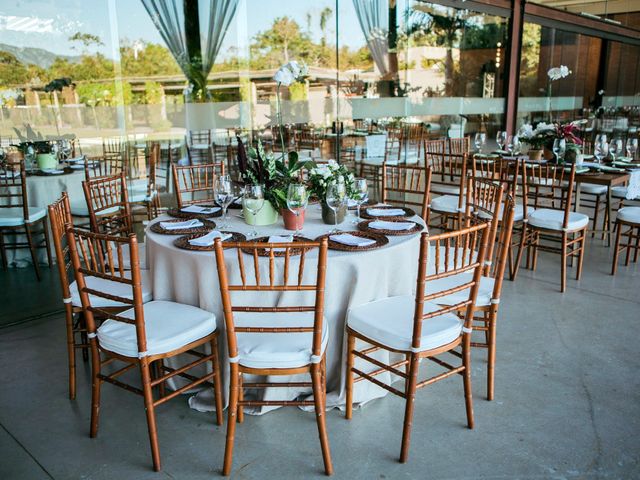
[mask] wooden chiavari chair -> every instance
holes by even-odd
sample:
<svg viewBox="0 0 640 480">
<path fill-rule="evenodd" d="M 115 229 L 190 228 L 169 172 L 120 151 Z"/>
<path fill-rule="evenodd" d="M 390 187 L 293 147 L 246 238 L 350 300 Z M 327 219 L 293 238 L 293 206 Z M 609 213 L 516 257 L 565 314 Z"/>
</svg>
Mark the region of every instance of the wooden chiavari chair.
<svg viewBox="0 0 640 480">
<path fill-rule="evenodd" d="M 431 204 L 430 209 L 432 214 L 436 214 L 440 221 L 434 226 L 446 229 L 450 219 L 457 218 L 463 210 L 464 203 L 464 189 L 467 173 L 467 154 L 446 154 L 446 140 L 428 140 L 424 142 L 425 159 L 426 165 L 432 169 L 431 190 Z"/>
<path fill-rule="evenodd" d="M 216 175 L 216 164 L 209 164 L 185 166 L 178 166 L 174 164 L 172 166 L 174 186 L 178 208 L 182 208 L 189 205 L 206 204 L 211 205 L 215 203 L 214 190 Z"/>
<path fill-rule="evenodd" d="M 640 249 L 640 207 L 629 206 L 618 209 L 616 220 L 616 236 L 611 274 L 616 275 L 618 259 L 621 252 L 626 251 L 625 260 L 625 266 L 629 265 L 632 249 L 633 251 L 633 263 L 637 262 Z"/>
<path fill-rule="evenodd" d="M 381 180 L 383 165 L 396 165 L 398 164 L 401 151 L 402 133 L 401 129 L 397 128 L 389 128 L 386 133 L 384 156 L 373 156 L 368 152 L 360 161 L 360 169 L 359 176 L 364 177 L 370 180 L 376 195 L 381 191 Z"/>
<path fill-rule="evenodd" d="M 521 238 L 516 261 L 514 279 L 519 268 L 524 249 L 528 248 L 527 261 L 527 268 L 536 269 L 538 251 L 544 251 L 559 254 L 561 258 L 561 292 L 566 291 L 566 272 L 568 260 L 577 257 L 576 281 L 580 279 L 584 254 L 586 231 L 589 221 L 588 215 L 571 211 L 575 176 L 575 163 L 567 174 L 562 166 L 531 164 L 523 162 L 523 193 L 527 201 L 524 214 L 527 221 L 524 225 L 524 231 Z M 560 243 L 559 247 L 554 245 Z"/>
<path fill-rule="evenodd" d="M 449 138 L 447 142 L 448 149 L 448 153 L 455 155 L 470 154 L 470 136 L 466 136 L 461 138 Z"/>
<path fill-rule="evenodd" d="M 87 328 L 91 354 L 92 374 L 92 402 L 90 436 L 96 438 L 98 430 L 101 384 L 107 382 L 143 396 L 146 413 L 154 470 L 159 471 L 161 467 L 155 412 L 156 407 L 196 386 L 210 386 L 214 388 L 217 424 L 222 425 L 222 402 L 217 340 L 218 334 L 215 315 L 199 308 L 168 301 L 150 301 L 145 303 L 136 237 L 133 233 L 127 237 L 98 234 L 68 227 L 67 239 Z M 90 285 L 90 279 L 103 279 L 119 285 L 129 294 L 115 294 Z M 187 353 L 196 358 L 178 369 L 164 365 L 164 359 Z M 140 373 L 142 389 L 124 382 L 117 377 L 137 367 Z M 99 298 L 120 302 L 130 308 L 118 313 L 109 312 L 95 301 Z M 165 381 L 179 376 L 190 381 L 186 385 L 169 392 L 165 389 Z M 114 258 L 122 258 L 126 249 L 131 255 L 131 272 L 115 266 Z M 210 361 L 213 371 L 198 378 L 186 372 Z M 124 367 L 106 372 L 104 367 L 115 362 L 125 363 Z M 210 355 L 194 349 L 205 345 L 211 348 Z M 95 316 L 106 319 L 98 329 Z M 157 389 L 158 397 L 154 399 L 153 389 Z"/>
<path fill-rule="evenodd" d="M 474 426 L 471 384 L 471 334 L 474 306 L 479 286 L 488 240 L 488 223 L 481 223 L 458 231 L 448 232 L 433 236 L 423 232 L 421 237 L 416 294 L 386 298 L 353 308 L 349 311 L 347 321 L 347 347 L 346 418 L 351 419 L 355 381 L 367 380 L 406 400 L 400 461 L 404 463 L 408 460 L 412 420 L 416 390 L 458 373 L 463 377 L 468 428 Z M 453 291 L 449 289 L 427 293 L 430 283 L 450 276 L 467 274 L 468 278 Z M 419 367 L 421 359 L 428 359 L 444 368 L 444 372 L 422 381 L 418 382 Z M 446 306 L 439 305 L 439 300 L 455 292 L 468 289 L 468 295 L 458 303 Z M 386 363 L 373 358 L 371 354 L 381 350 L 402 355 L 404 360 Z M 463 350 L 461 365 L 453 365 L 438 357 L 442 354 L 453 351 L 459 347 Z M 375 376 L 387 372 L 404 379 L 404 388 L 397 388 L 380 380 Z M 365 367 L 355 365 L 356 358 L 373 365 L 376 370 L 367 372 Z M 356 350 L 357 339 L 366 344 Z M 433 272 L 428 272 L 428 265 L 433 265 Z"/>
<path fill-rule="evenodd" d="M 231 473 L 236 422 L 243 422 L 243 406 L 314 406 L 326 474 L 330 475 L 333 471 L 325 420 L 326 394 L 326 348 L 328 341 L 328 326 L 324 318 L 324 291 L 328 242 L 325 238 L 320 242 L 258 244 L 249 242 L 222 245 L 218 238 L 214 245 L 224 312 L 230 364 L 230 395 L 223 475 Z M 313 390 L 313 400 L 244 400 L 243 388 L 294 387 Z M 232 299 L 232 294 L 239 296 L 241 292 L 258 293 L 263 297 L 272 291 L 298 299 L 295 306 L 257 305 L 254 298 L 244 301 Z M 243 374 L 271 376 L 280 375 L 309 374 L 312 382 L 243 382 Z M 312 252 L 318 254 L 315 271 L 304 267 L 314 265 L 308 256 Z M 270 256 L 260 261 L 258 251 L 267 247 Z M 282 257 L 276 266 L 275 251 Z M 231 255 L 227 262 L 224 252 L 225 248 Z M 268 275 L 264 271 L 268 261 Z M 232 259 L 237 252 L 237 262 Z M 250 253 L 247 258 L 243 251 Z M 237 284 L 231 281 L 238 278 Z M 230 263 L 238 268 L 231 268 Z"/>
<path fill-rule="evenodd" d="M 125 138 L 121 137 L 113 137 L 107 138 L 103 137 L 102 140 L 103 158 L 113 160 L 117 162 L 125 163 L 127 154 L 127 143 Z"/>
<path fill-rule="evenodd" d="M 76 282 L 73 278 L 73 272 L 68 272 L 72 268 L 65 227 L 73 225 L 69 199 L 67 193 L 63 192 L 62 197 L 48 207 L 54 246 L 65 311 L 68 357 L 69 379 L 69 395 L 71 400 L 76 398 L 76 350 L 81 350 L 84 361 L 88 360 L 88 343 L 86 326 L 82 313 L 82 305 Z M 86 279 L 87 283 L 91 288 L 103 290 L 111 294 L 128 296 L 132 299 L 131 292 L 122 291 L 122 285 L 99 278 L 92 277 Z M 93 297 L 92 304 L 116 312 L 128 307 L 108 298 Z M 148 271 L 141 270 L 142 296 L 144 303 L 152 300 L 151 281 Z"/>
<path fill-rule="evenodd" d="M 38 250 L 45 248 L 49 267 L 52 265 L 46 208 L 38 207 L 29 205 L 26 174 L 24 158 L 9 157 L 0 164 L 0 252 L 3 268 L 8 269 L 7 250 L 29 249 L 37 279 L 41 279 L 38 255 Z M 19 235 L 26 235 L 26 241 L 22 240 Z M 42 239 L 38 242 L 35 237 Z M 12 238 L 7 238 L 8 234 Z"/>
<path fill-rule="evenodd" d="M 381 199 L 382 203 L 392 202 L 394 204 L 401 204 L 407 206 L 418 207 L 422 218 L 428 225 L 429 206 L 429 193 L 431 177 L 431 168 L 422 166 L 401 164 L 397 165 L 388 165 L 384 163 L 382 173 L 382 192 Z"/>
<path fill-rule="evenodd" d="M 217 164 L 215 160 L 213 149 L 213 142 L 212 135 L 210 130 L 203 130 L 199 131 L 189 131 L 188 133 L 186 145 L 188 160 L 190 165 L 212 164 L 212 163 Z M 222 168 L 224 168 L 224 164 L 222 164 Z"/>
<path fill-rule="evenodd" d="M 131 184 L 129 188 L 129 201 L 132 206 L 132 210 L 138 205 L 144 207 L 145 213 L 148 220 L 151 220 L 157 216 L 160 203 L 156 180 L 157 176 L 157 166 L 159 161 L 160 151 L 160 146 L 156 141 L 150 145 L 148 157 L 148 171 L 144 172 L 140 172 L 136 175 L 132 175 Z"/>
<path fill-rule="evenodd" d="M 307 126 L 295 129 L 294 134 L 295 145 L 299 151 L 309 151 L 311 156 L 318 149 L 321 147 L 321 138 L 315 133 L 311 127 Z M 274 129 L 274 140 L 277 135 L 279 140 L 279 133 L 278 129 Z"/>
</svg>

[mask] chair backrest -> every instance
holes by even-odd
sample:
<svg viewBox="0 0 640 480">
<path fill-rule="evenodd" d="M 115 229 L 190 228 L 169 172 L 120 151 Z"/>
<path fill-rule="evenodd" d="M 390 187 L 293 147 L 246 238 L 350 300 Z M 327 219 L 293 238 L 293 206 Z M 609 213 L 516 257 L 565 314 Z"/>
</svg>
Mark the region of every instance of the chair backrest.
<svg viewBox="0 0 640 480">
<path fill-rule="evenodd" d="M 401 164 L 397 165 L 390 165 L 384 162 L 382 172 L 382 202 L 392 201 L 394 203 L 398 202 L 403 204 L 419 207 L 421 216 L 426 222 L 428 213 L 430 183 L 431 181 L 431 168 L 423 166 Z"/>
<path fill-rule="evenodd" d="M 517 180 L 519 172 L 519 162 L 497 157 L 475 154 L 471 163 L 471 173 L 474 178 L 483 178 L 507 184 L 507 191 L 512 194 L 514 193 L 517 185 Z"/>
<path fill-rule="evenodd" d="M 126 155 L 127 145 L 126 139 L 122 137 L 103 137 L 102 141 L 103 151 L 103 157 L 122 157 L 123 160 Z"/>
<path fill-rule="evenodd" d="M 124 173 L 108 177 L 99 177 L 83 181 L 83 189 L 87 204 L 92 232 L 111 235 L 127 235 L 133 232 L 133 224 L 128 197 L 128 190 Z"/>
<path fill-rule="evenodd" d="M 0 164 L 0 208 L 21 208 L 23 213 L 24 220 L 27 221 L 29 217 L 29 209 L 25 164 L 24 158 L 11 154 Z"/>
<path fill-rule="evenodd" d="M 216 175 L 216 164 L 211 163 L 209 164 L 180 166 L 172 164 L 174 186 L 178 208 L 195 204 L 210 204 L 214 201 L 214 190 Z"/>
<path fill-rule="evenodd" d="M 464 311 L 463 333 L 469 333 L 472 327 L 473 313 L 486 252 L 488 237 L 488 223 L 480 224 L 432 236 L 424 232 L 421 237 L 415 303 L 412 349 L 420 349 L 423 322 L 442 315 Z M 429 282 L 456 275 L 461 275 L 470 272 L 469 280 L 454 287 L 426 293 Z M 463 291 L 469 289 L 469 295 L 466 299 L 451 305 L 437 307 L 428 313 L 424 313 L 424 303 L 429 302 L 438 305 L 438 299 L 459 291 Z M 470 342 L 470 335 L 462 335 L 466 342 Z"/>
<path fill-rule="evenodd" d="M 385 154 L 385 162 L 394 161 L 402 162 L 404 160 L 401 158 L 402 150 L 403 134 L 402 129 L 396 127 L 390 128 L 392 127 L 386 129 Z"/>
<path fill-rule="evenodd" d="M 85 177 L 87 180 L 91 178 L 118 175 L 126 172 L 126 161 L 124 156 L 109 154 L 105 155 L 99 156 L 85 156 Z"/>
<path fill-rule="evenodd" d="M 448 138 L 448 152 L 451 154 L 468 154 L 470 151 L 470 137 L 466 136 L 467 137 L 455 138 Z"/>
<path fill-rule="evenodd" d="M 309 149 L 313 150 L 320 147 L 320 138 L 310 127 L 306 126 L 301 128 L 297 128 L 294 132 L 294 137 L 296 145 L 298 149 Z M 274 129 L 274 143 L 276 138 L 276 136 L 279 141 L 279 133 L 278 129 Z"/>
<path fill-rule="evenodd" d="M 523 160 L 521 168 L 522 172 L 523 194 L 525 200 L 524 207 L 524 218 L 527 218 L 529 208 L 545 208 L 564 211 L 563 228 L 567 228 L 571 209 L 575 175 L 575 163 L 567 173 L 565 167 L 547 163 L 543 164 L 529 163 Z"/>
<path fill-rule="evenodd" d="M 511 246 L 511 242 L 514 222 L 515 210 L 515 203 L 512 195 L 507 195 L 503 203 L 504 209 L 499 227 L 500 234 L 497 242 L 493 248 L 493 252 L 491 255 L 487 254 L 485 264 L 489 269 L 485 268 L 484 275 L 494 279 L 494 286 L 492 296 L 491 308 L 497 308 L 500 297 L 508 259 Z"/>
<path fill-rule="evenodd" d="M 146 357 L 146 336 L 144 319 L 142 285 L 139 263 L 138 243 L 134 233 L 125 237 L 99 234 L 73 228 L 69 224 L 66 231 L 70 254 L 92 350 L 92 362 L 97 360 L 96 324 L 94 314 L 102 318 L 121 322 L 135 326 L 138 348 L 138 358 Z M 87 280 L 90 276 L 112 282 L 127 285 L 131 288 L 132 296 L 123 297 L 110 292 L 104 292 L 87 286 Z M 124 317 L 106 309 L 92 305 L 91 300 L 94 296 L 129 305 L 134 309 L 135 314 L 134 319 Z M 128 250 L 131 261 L 131 270 L 124 270 L 123 265 L 124 252 Z"/>
<path fill-rule="evenodd" d="M 311 351 L 315 358 L 320 359 L 324 314 L 324 295 L 328 242 L 326 238 L 319 242 L 274 243 L 268 244 L 251 242 L 231 243 L 224 246 L 218 238 L 215 242 L 215 252 L 224 313 L 229 354 L 231 358 L 237 357 L 238 353 L 236 333 L 275 333 L 279 334 L 312 333 Z M 262 324 L 254 326 L 236 326 L 234 322 L 234 312 L 253 312 L 252 318 L 259 318 L 260 313 L 283 313 L 282 318 L 295 318 L 295 313 L 313 312 L 313 325 L 277 326 L 266 326 Z M 254 296 L 242 304 L 233 302 L 231 296 L 233 292 L 259 292 L 264 303 L 269 303 L 268 292 L 276 292 L 279 297 L 286 294 L 299 300 L 295 306 L 273 306 L 280 301 L 268 305 L 258 304 L 259 300 Z M 317 253 L 316 268 L 314 272 L 312 265 L 311 253 Z M 266 249 L 268 253 L 268 257 L 260 257 L 259 252 Z M 232 279 L 239 279 L 239 283 L 231 283 Z M 312 301 L 306 301 L 310 295 L 314 297 Z M 305 265 L 310 267 L 305 274 Z M 225 249 L 229 253 L 225 259 Z M 248 258 L 243 251 L 249 254 Z"/>
<path fill-rule="evenodd" d="M 72 266 L 66 232 L 67 225 L 73 227 L 73 223 L 68 195 L 67 192 L 63 192 L 61 197 L 52 204 L 48 206 L 48 211 L 53 241 L 61 287 L 65 304 L 70 303 L 69 274 Z"/>
<path fill-rule="evenodd" d="M 434 184 L 441 185 L 454 185 L 459 186 L 461 192 L 466 177 L 467 167 L 467 154 L 454 154 L 446 153 L 445 148 L 445 140 L 427 140 L 424 143 L 426 165 L 432 168 L 432 187 Z"/>
<path fill-rule="evenodd" d="M 211 130 L 188 130 L 188 139 L 187 146 L 200 145 L 211 145 L 212 143 Z"/>
</svg>

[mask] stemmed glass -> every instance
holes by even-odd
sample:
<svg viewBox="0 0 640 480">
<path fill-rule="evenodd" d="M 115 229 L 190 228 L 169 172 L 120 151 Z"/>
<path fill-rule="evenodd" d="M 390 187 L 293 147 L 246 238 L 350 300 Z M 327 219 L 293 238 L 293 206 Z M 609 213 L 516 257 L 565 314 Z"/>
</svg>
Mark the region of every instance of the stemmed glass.
<svg viewBox="0 0 640 480">
<path fill-rule="evenodd" d="M 613 139 L 610 144 L 609 147 L 609 151 L 611 155 L 613 161 L 615 162 L 616 158 L 616 156 L 622 154 L 623 152 L 623 144 L 622 140 L 618 138 L 619 139 Z"/>
<path fill-rule="evenodd" d="M 30 165 L 31 169 L 35 170 L 36 168 L 37 170 L 37 158 L 34 147 L 31 145 L 29 145 L 26 150 L 26 154 L 25 156 L 27 161 Z"/>
<path fill-rule="evenodd" d="M 222 225 L 218 228 L 226 228 L 228 220 L 227 215 L 227 211 L 228 207 L 234 199 L 234 194 L 231 181 L 229 175 L 221 175 L 216 179 L 214 187 L 214 193 L 216 201 L 222 208 L 223 212 L 222 219 Z"/>
<path fill-rule="evenodd" d="M 299 223 L 298 218 L 306 208 L 308 204 L 308 196 L 306 186 L 303 184 L 290 184 L 287 193 L 287 208 L 296 216 L 296 229 L 294 233 L 294 237 L 299 235 L 301 233 L 301 229 L 299 229 Z"/>
<path fill-rule="evenodd" d="M 626 151 L 628 156 L 633 160 L 638 149 L 638 139 L 636 138 L 629 138 L 626 143 Z"/>
<path fill-rule="evenodd" d="M 598 164 L 601 164 L 603 159 L 606 158 L 609 152 L 609 147 L 605 139 L 601 139 L 595 143 L 594 148 L 594 156 L 597 160 Z"/>
<path fill-rule="evenodd" d="M 520 143 L 519 139 L 517 135 L 512 135 L 514 136 L 508 136 L 507 141 L 506 148 L 509 153 L 511 156 L 516 155 L 519 153 Z"/>
<path fill-rule="evenodd" d="M 504 150 L 507 138 L 507 132 L 505 131 L 498 131 L 496 137 L 496 141 L 498 146 L 500 150 Z"/>
<path fill-rule="evenodd" d="M 335 221 L 334 229 L 328 232 L 332 234 L 339 232 L 337 227 L 338 223 L 337 221 L 338 211 L 344 204 L 346 200 L 346 186 L 342 181 L 337 183 L 330 183 L 327 188 L 326 195 L 325 199 L 328 207 L 333 211 L 334 215 L 334 223 Z"/>
<path fill-rule="evenodd" d="M 360 223 L 361 219 L 360 214 L 361 205 L 368 200 L 368 186 L 366 178 L 356 178 L 354 181 L 354 185 L 356 206 L 357 218 L 351 223 L 356 224 Z"/>
<path fill-rule="evenodd" d="M 264 187 L 261 185 L 249 185 L 245 187 L 244 194 L 244 207 L 255 217 L 264 206 L 265 201 L 264 196 Z M 256 237 L 258 233 L 255 227 L 255 218 L 254 219 L 253 230 L 249 233 L 249 237 Z"/>
<path fill-rule="evenodd" d="M 563 138 L 556 138 L 555 140 L 554 138 L 553 148 L 553 152 L 556 159 L 556 163 L 560 163 L 560 160 L 564 158 L 564 156 L 566 149 L 566 140 Z"/>
<path fill-rule="evenodd" d="M 595 143 L 599 143 L 602 141 L 606 142 L 607 140 L 607 135 L 605 134 L 597 134 L 595 138 Z"/>
<path fill-rule="evenodd" d="M 485 145 L 486 141 L 486 134 L 484 133 L 479 132 L 475 134 L 474 141 L 475 146 L 478 153 L 482 153 L 482 147 Z"/>
</svg>

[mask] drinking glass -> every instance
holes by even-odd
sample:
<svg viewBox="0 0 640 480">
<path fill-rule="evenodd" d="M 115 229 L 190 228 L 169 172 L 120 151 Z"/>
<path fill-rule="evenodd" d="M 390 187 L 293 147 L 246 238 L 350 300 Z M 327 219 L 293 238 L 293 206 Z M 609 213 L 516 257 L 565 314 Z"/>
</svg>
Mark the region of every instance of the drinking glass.
<svg viewBox="0 0 640 480">
<path fill-rule="evenodd" d="M 234 199 L 234 194 L 230 177 L 225 175 L 217 177 L 214 186 L 214 193 L 216 202 L 222 207 L 223 213 L 221 220 L 223 224 L 218 227 L 221 229 L 227 227 L 227 211 L 228 207 Z"/>
<path fill-rule="evenodd" d="M 496 137 L 496 141 L 500 150 L 504 150 L 506 144 L 507 136 L 507 132 L 505 131 L 498 131 Z"/>
<path fill-rule="evenodd" d="M 617 155 L 621 155 L 623 152 L 623 142 L 622 140 L 618 138 L 619 139 L 613 139 L 610 144 L 609 147 L 609 152 L 611 155 L 612 159 L 615 163 L 616 157 Z"/>
<path fill-rule="evenodd" d="M 638 139 L 636 138 L 629 138 L 626 143 L 626 151 L 628 156 L 633 160 L 635 157 L 635 155 L 638 150 Z"/>
<path fill-rule="evenodd" d="M 486 135 L 487 134 L 479 132 L 475 134 L 474 141 L 475 146 L 478 153 L 482 153 L 482 147 L 485 145 L 486 141 Z"/>
<path fill-rule="evenodd" d="M 264 195 L 264 187 L 261 185 L 250 185 L 245 187 L 244 196 L 244 205 L 251 214 L 255 217 L 263 207 L 265 202 Z M 254 223 L 253 230 L 249 233 L 249 237 L 256 237 L 258 234 Z"/>
<path fill-rule="evenodd" d="M 607 135 L 605 134 L 597 134 L 595 138 L 595 143 L 598 143 L 602 141 L 606 142 L 607 140 Z"/>
<path fill-rule="evenodd" d="M 514 136 L 508 136 L 507 141 L 506 148 L 507 150 L 511 156 L 516 155 L 519 153 L 520 149 L 520 143 L 519 139 L 517 135 L 512 135 Z"/>
<path fill-rule="evenodd" d="M 609 148 L 606 140 L 599 139 L 601 140 L 599 142 L 595 143 L 594 148 L 594 156 L 599 164 L 601 164 L 603 159 L 607 157 L 609 152 Z"/>
<path fill-rule="evenodd" d="M 37 158 L 35 150 L 33 146 L 29 145 L 26 150 L 26 156 L 25 154 L 26 159 L 26 163 L 29 163 L 31 169 L 36 170 L 37 168 Z"/>
<path fill-rule="evenodd" d="M 555 138 L 553 145 L 553 151 L 556 161 L 556 163 L 560 163 L 560 160 L 564 158 L 564 156 L 566 149 L 566 140 L 563 138 Z"/>
<path fill-rule="evenodd" d="M 308 196 L 305 184 L 290 184 L 287 193 L 287 207 L 296 217 L 296 229 L 293 236 L 298 236 L 302 232 L 298 227 L 298 218 L 308 205 Z"/>
<path fill-rule="evenodd" d="M 341 182 L 337 183 L 330 183 L 327 188 L 326 195 L 325 199 L 328 207 L 334 212 L 334 229 L 328 232 L 332 234 L 338 232 L 337 224 L 338 225 L 337 219 L 338 211 L 344 204 L 346 200 L 346 185 Z"/>
<path fill-rule="evenodd" d="M 360 214 L 361 205 L 368 200 L 368 186 L 366 178 L 356 178 L 354 181 L 355 196 L 357 217 L 352 223 L 356 224 L 360 223 L 361 219 Z"/>
</svg>

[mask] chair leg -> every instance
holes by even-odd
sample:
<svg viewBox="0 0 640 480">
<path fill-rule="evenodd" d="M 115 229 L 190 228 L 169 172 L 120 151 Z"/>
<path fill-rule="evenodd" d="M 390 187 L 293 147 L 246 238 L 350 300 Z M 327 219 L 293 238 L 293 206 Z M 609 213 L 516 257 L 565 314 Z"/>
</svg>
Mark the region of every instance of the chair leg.
<svg viewBox="0 0 640 480">
<path fill-rule="evenodd" d="M 497 317 L 496 312 L 492 311 L 489 313 L 487 325 L 488 339 L 487 345 L 488 349 L 487 383 L 487 400 L 492 401 L 494 397 L 495 368 L 496 348 L 496 339 Z"/>
<path fill-rule="evenodd" d="M 535 232 L 534 235 L 531 267 L 532 271 L 535 271 L 537 267 L 537 263 L 539 250 L 538 248 L 540 241 L 540 237 L 539 232 Z"/>
<path fill-rule="evenodd" d="M 600 205 L 600 194 L 596 195 L 594 211 L 593 226 L 593 230 L 590 237 L 594 238 L 595 236 L 595 230 L 597 230 L 597 226 L 599 213 Z"/>
<path fill-rule="evenodd" d="M 563 232 L 562 236 L 561 255 L 561 292 L 564 293 L 566 289 L 566 282 L 567 260 L 567 233 Z"/>
<path fill-rule="evenodd" d="M 352 371 L 355 355 L 352 353 L 355 348 L 355 337 L 349 333 L 347 333 L 348 337 L 347 342 L 347 350 L 346 395 L 346 405 L 345 418 L 350 419 L 352 418 L 354 374 Z"/>
<path fill-rule="evenodd" d="M 322 387 L 322 363 L 311 365 L 311 371 L 316 419 L 326 475 L 332 475 L 333 469 L 326 426 L 325 398 L 326 392 Z"/>
<path fill-rule="evenodd" d="M 618 222 L 616 222 L 616 236 L 614 248 L 614 252 L 611 273 L 611 275 L 615 275 L 617 270 L 617 265 L 619 254 L 619 248 L 621 236 L 622 229 L 622 225 Z"/>
<path fill-rule="evenodd" d="M 92 372 L 92 389 L 91 412 L 90 434 L 90 438 L 94 438 L 97 436 L 99 421 L 99 417 L 102 380 L 98 376 L 100 373 L 100 356 L 95 346 L 92 346 L 92 360 L 91 364 Z M 94 343 L 96 339 L 92 339 L 91 342 Z"/>
<path fill-rule="evenodd" d="M 53 265 L 50 246 L 49 231 L 47 217 L 44 217 L 43 222 L 43 229 L 45 244 L 45 248 L 47 257 L 48 265 L 51 268 Z"/>
<path fill-rule="evenodd" d="M 579 233 L 580 237 L 580 251 L 578 255 L 578 263 L 576 275 L 576 280 L 580 280 L 582 272 L 584 253 L 586 247 L 586 243 L 587 231 L 586 229 Z"/>
<path fill-rule="evenodd" d="M 146 412 L 148 428 L 154 471 L 161 471 L 161 465 L 156 423 L 154 402 L 151 384 L 150 364 L 146 358 L 143 358 L 140 365 L 144 402 Z"/>
<path fill-rule="evenodd" d="M 216 407 L 216 419 L 217 425 L 223 425 L 223 409 L 222 386 L 220 371 L 219 353 L 218 349 L 217 336 L 213 337 L 211 340 L 211 348 L 213 357 L 212 360 L 212 369 L 215 374 L 213 379 L 214 385 L 214 395 Z"/>
<path fill-rule="evenodd" d="M 525 241 L 527 233 L 527 227 L 526 223 L 523 223 L 521 236 L 516 259 L 514 265 L 514 269 L 511 276 L 511 281 L 515 281 L 519 270 L 522 257 L 525 246 Z"/>
<path fill-rule="evenodd" d="M 471 375 L 471 357 L 470 352 L 471 348 L 469 343 L 465 343 L 463 339 L 462 352 L 462 361 L 465 368 L 463 374 L 463 381 L 465 400 L 465 404 L 467 419 L 467 424 L 469 429 L 474 429 L 474 418 L 472 394 Z"/>
<path fill-rule="evenodd" d="M 238 408 L 237 417 L 237 423 L 243 423 L 244 419 L 244 412 L 243 407 L 241 403 L 244 399 L 243 382 L 243 375 L 244 374 L 240 373 L 238 379 L 238 401 L 239 399 L 237 410 Z"/>
<path fill-rule="evenodd" d="M 39 266 L 37 255 L 37 252 L 34 246 L 32 233 L 29 224 L 25 224 L 25 230 L 28 244 L 37 279 L 40 282 L 41 278 Z"/>
<path fill-rule="evenodd" d="M 65 317 L 67 340 L 69 380 L 69 398 L 73 401 L 76 397 L 76 385 L 75 342 L 73 324 L 73 313 L 71 305 L 66 303 L 65 308 L 66 310 Z"/>
<path fill-rule="evenodd" d="M 635 231 L 635 238 L 636 240 L 634 250 L 634 257 L 633 262 L 636 263 L 638 259 L 638 255 L 640 250 L 640 227 L 633 227 L 631 232 Z"/>
<path fill-rule="evenodd" d="M 409 368 L 410 373 L 407 380 L 408 384 L 406 388 L 405 410 L 400 458 L 399 461 L 402 463 L 407 463 L 410 445 L 411 430 L 415 399 L 419 362 L 419 358 L 417 354 L 412 353 Z"/>
<path fill-rule="evenodd" d="M 8 266 L 8 262 L 7 261 L 5 244 L 4 239 L 4 235 L 1 231 L 0 234 L 0 254 L 3 270 L 7 270 Z"/>
<path fill-rule="evenodd" d="M 230 364 L 230 390 L 228 412 L 227 429 L 225 449 L 223 471 L 223 476 L 228 476 L 231 472 L 233 457 L 233 453 L 238 403 L 238 395 L 239 369 L 237 364 Z"/>
<path fill-rule="evenodd" d="M 630 261 L 632 247 L 632 243 L 634 238 L 633 232 L 634 230 L 632 226 L 628 232 L 627 242 L 625 256 L 625 266 L 628 266 Z"/>
</svg>

